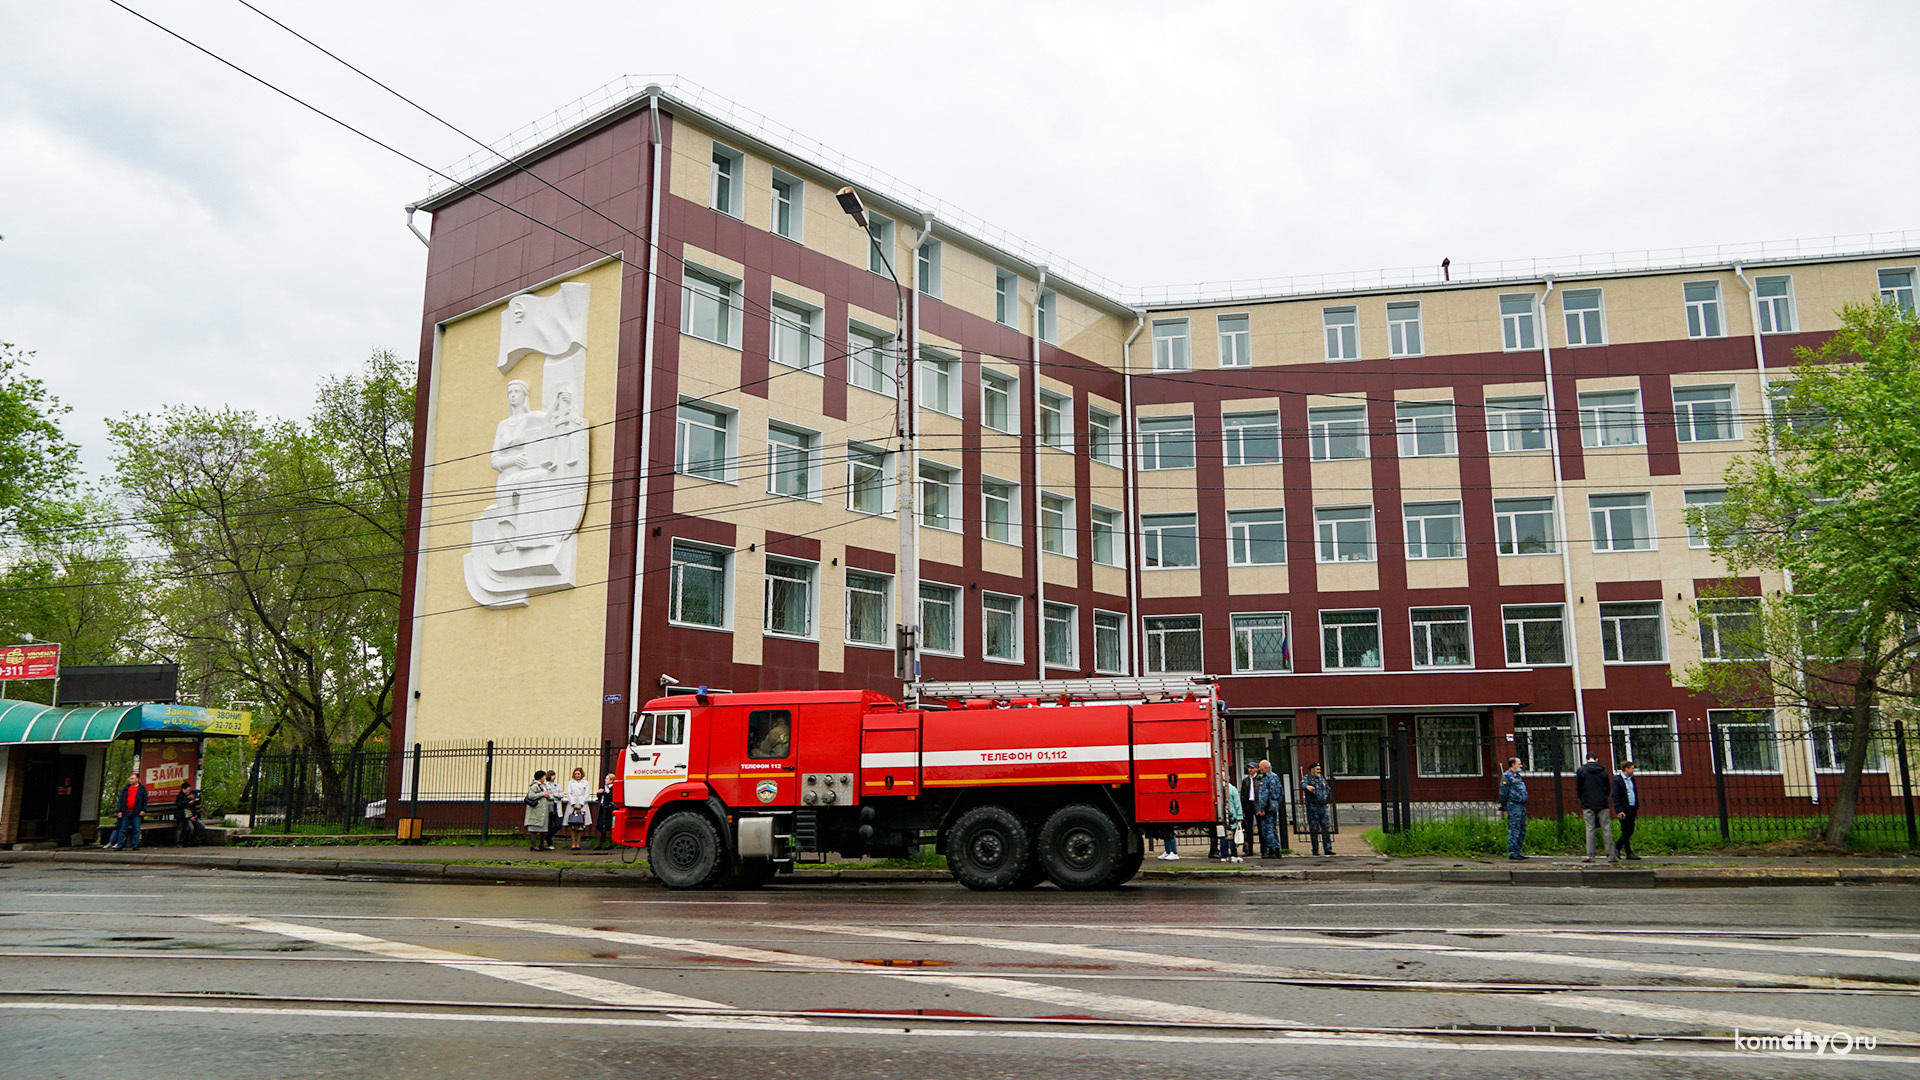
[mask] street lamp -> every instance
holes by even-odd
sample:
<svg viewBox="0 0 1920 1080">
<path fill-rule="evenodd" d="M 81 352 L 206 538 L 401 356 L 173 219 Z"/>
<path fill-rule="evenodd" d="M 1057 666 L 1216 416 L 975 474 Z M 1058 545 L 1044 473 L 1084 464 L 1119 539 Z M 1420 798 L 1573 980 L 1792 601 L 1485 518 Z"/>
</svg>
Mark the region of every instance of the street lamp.
<svg viewBox="0 0 1920 1080">
<path fill-rule="evenodd" d="M 919 583 L 916 482 L 914 471 L 916 440 L 912 394 L 912 361 L 906 344 L 907 295 L 886 249 L 872 233 L 869 217 L 856 189 L 846 185 L 836 193 L 838 204 L 866 234 L 897 288 L 896 328 L 892 345 L 896 394 L 896 515 L 900 526 L 898 579 L 899 611 L 896 650 L 896 674 L 903 680 L 903 697 L 908 705 L 916 704 L 921 675 L 918 606 Z"/>
</svg>

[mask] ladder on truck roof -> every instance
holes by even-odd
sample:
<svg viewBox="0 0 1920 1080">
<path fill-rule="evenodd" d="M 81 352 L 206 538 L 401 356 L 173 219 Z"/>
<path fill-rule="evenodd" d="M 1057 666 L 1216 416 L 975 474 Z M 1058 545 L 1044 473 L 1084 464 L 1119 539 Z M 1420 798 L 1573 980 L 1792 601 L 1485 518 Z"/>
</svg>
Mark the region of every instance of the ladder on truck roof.
<svg viewBox="0 0 1920 1080">
<path fill-rule="evenodd" d="M 1044 701 L 1066 699 L 1081 701 L 1143 700 L 1210 696 L 1216 680 L 1211 676 L 1195 676 L 1119 677 L 1080 679 L 993 680 L 926 682 L 918 686 L 919 697 L 945 701 L 1034 699 Z"/>
</svg>

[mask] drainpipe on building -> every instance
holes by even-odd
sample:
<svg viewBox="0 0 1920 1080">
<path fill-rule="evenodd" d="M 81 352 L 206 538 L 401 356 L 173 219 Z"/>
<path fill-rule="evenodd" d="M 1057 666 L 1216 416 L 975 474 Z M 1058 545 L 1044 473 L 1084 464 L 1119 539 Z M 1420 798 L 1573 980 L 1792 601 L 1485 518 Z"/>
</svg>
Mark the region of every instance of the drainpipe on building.
<svg viewBox="0 0 1920 1080">
<path fill-rule="evenodd" d="M 1042 468 L 1041 441 L 1039 437 L 1040 399 L 1041 298 L 1047 276 L 1047 268 L 1041 265 L 1037 270 L 1030 363 L 1030 397 L 1033 404 L 1033 421 L 1028 438 L 1034 466 L 1034 478 L 1030 493 L 1035 543 L 1036 582 L 1034 615 L 1037 634 L 1036 678 L 1045 679 L 1047 671 L 1044 609 L 1046 601 L 1045 554 L 1041 509 Z"/>
<path fill-rule="evenodd" d="M 1559 417 L 1548 322 L 1546 316 L 1547 302 L 1555 288 L 1555 281 L 1548 277 L 1539 304 L 1541 319 L 1539 328 L 1546 388 L 1550 458 L 1556 495 L 1556 529 L 1563 570 L 1563 603 L 1568 614 L 1568 638 L 1570 669 L 1573 685 L 1576 719 L 1575 760 L 1584 760 L 1587 741 L 1583 678 L 1578 628 L 1580 622 L 1571 603 L 1565 603 L 1565 598 L 1573 593 L 1569 526 L 1571 509 L 1566 497 L 1560 440 Z"/>
<path fill-rule="evenodd" d="M 918 483 L 920 461 L 917 441 L 918 405 L 912 394 L 920 349 L 920 295 L 918 276 L 919 250 L 931 233 L 933 217 L 924 215 L 914 244 L 910 298 L 903 294 L 897 304 L 896 346 L 905 349 L 906 356 L 896 358 L 895 373 L 898 436 L 901 442 L 902 466 L 896 470 L 896 515 L 900 529 L 900 592 L 906 609 L 899 613 L 908 646 L 900 657 L 903 679 L 903 704 L 917 706 L 922 677 L 923 625 L 919 619 L 921 514 L 915 487 Z"/>
<path fill-rule="evenodd" d="M 1146 315 L 1144 310 L 1137 314 L 1136 326 L 1123 345 L 1123 387 L 1124 403 L 1121 431 L 1120 459 L 1123 470 L 1125 507 L 1124 521 L 1126 530 L 1125 547 L 1127 562 L 1129 609 L 1126 635 L 1129 649 L 1127 673 L 1138 676 L 1144 669 L 1141 648 L 1143 643 L 1139 607 L 1139 527 L 1137 501 L 1137 463 L 1134 459 L 1134 409 L 1131 360 L 1131 347 L 1145 327 Z"/>
<path fill-rule="evenodd" d="M 660 218 L 663 158 L 658 87 L 650 87 L 649 102 L 651 150 L 650 200 L 646 239 L 648 244 L 641 366 L 642 387 L 638 447 L 638 486 L 631 592 L 630 672 L 627 709 L 629 732 L 641 704 L 641 642 L 644 618 L 643 595 L 645 549 L 648 537 L 647 522 L 652 487 L 650 450 L 653 421 L 653 394 L 656 380 L 653 363 L 656 332 L 653 315 L 657 300 L 659 251 L 661 243 L 658 230 Z"/>
</svg>

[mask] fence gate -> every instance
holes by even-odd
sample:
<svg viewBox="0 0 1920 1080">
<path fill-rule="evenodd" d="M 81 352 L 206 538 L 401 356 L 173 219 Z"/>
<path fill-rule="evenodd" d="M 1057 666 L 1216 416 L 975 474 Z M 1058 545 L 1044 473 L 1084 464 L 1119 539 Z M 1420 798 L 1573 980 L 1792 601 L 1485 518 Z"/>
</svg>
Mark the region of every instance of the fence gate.
<svg viewBox="0 0 1920 1080">
<path fill-rule="evenodd" d="M 1412 820 L 1411 795 L 1410 740 L 1405 721 L 1399 721 L 1380 737 L 1379 757 L 1380 765 L 1379 791 L 1381 828 L 1383 833 L 1396 834 L 1404 831 Z"/>
</svg>

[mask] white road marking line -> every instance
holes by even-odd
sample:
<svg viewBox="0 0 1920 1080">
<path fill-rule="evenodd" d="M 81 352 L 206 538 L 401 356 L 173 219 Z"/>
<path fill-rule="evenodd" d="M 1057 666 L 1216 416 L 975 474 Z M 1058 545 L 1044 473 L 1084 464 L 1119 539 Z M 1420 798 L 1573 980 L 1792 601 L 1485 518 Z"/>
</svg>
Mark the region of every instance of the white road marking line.
<svg viewBox="0 0 1920 1080">
<path fill-rule="evenodd" d="M 582 974 L 483 958 L 349 932 L 245 916 L 199 915 L 205 921 L 394 958 L 436 965 L 515 983 L 540 990 L 608 1004 L 708 1008 L 723 1009 L 729 1006 Z"/>
<path fill-rule="evenodd" d="M 86 898 L 90 899 L 163 898 L 169 894 L 137 894 L 94 892 L 37 892 L 27 891 L 19 894 L 22 898 Z"/>
<path fill-rule="evenodd" d="M 1328 902 L 1308 903 L 1306 907 L 1321 908 L 1372 907 L 1460 907 L 1467 908 L 1490 907 L 1508 907 L 1513 905 L 1506 903 L 1462 903 L 1415 901 L 1371 901 L 1367 902 Z"/>
<path fill-rule="evenodd" d="M 219 1016 L 308 1017 L 362 1021 L 397 1021 L 409 1026 L 424 1021 L 462 1023 L 690 1030 L 780 1032 L 867 1037 L 939 1039 L 984 1039 L 1071 1043 L 1109 1042 L 1205 1046 L 1235 1045 L 1252 1047 L 1305 1046 L 1372 1050 L 1393 1049 L 1577 1056 L 1589 1060 L 1597 1056 L 1660 1059 L 1755 1060 L 1753 1051 L 1672 1046 L 1621 1046 L 1582 1040 L 1495 1045 L 1482 1042 L 1463 1042 L 1439 1036 L 1353 1035 L 1283 1031 L 1254 1036 L 1219 1031 L 1189 1034 L 1124 1031 L 1072 1031 L 996 1027 L 992 1030 L 837 1025 L 773 1019 L 745 1030 L 734 1017 L 697 1017 L 675 1018 L 531 1016 L 485 1012 L 457 1013 L 426 1011 L 251 1007 L 220 1004 L 217 1008 L 196 1005 L 51 1002 L 0 1002 L 0 1009 L 20 1011 L 104 1013 L 188 1013 Z M 1875 1053 L 1861 1062 L 1920 1066 L 1920 1057 Z M 1834 1061 L 1833 1055 L 1767 1053 L 1766 1060 Z"/>
<path fill-rule="evenodd" d="M 988 995 L 1023 1000 L 1094 1013 L 1114 1014 L 1169 1023 L 1284 1024 L 1273 1018 L 1139 998 L 1078 990 L 1045 984 L 992 977 L 919 973 L 908 975 L 845 960 L 685 938 L 592 929 L 567 925 L 509 918 L 471 920 L 477 925 L 607 941 L 647 948 L 734 959 L 756 963 L 804 967 L 823 972 L 928 983 Z"/>
<path fill-rule="evenodd" d="M 1138 933 L 1222 939 L 1273 945 L 1291 945 L 1331 951 L 1350 950 L 1433 953 L 1499 961 L 1676 976 L 1741 984 L 1757 982 L 1772 985 L 1783 984 L 1812 987 L 1906 987 L 1910 984 L 1896 984 L 1867 979 L 1846 979 L 1824 976 L 1806 976 L 1599 957 L 1514 950 L 1486 950 L 1439 944 L 1362 941 L 1334 938 L 1301 937 L 1197 928 L 1145 927 L 1133 929 Z"/>
<path fill-rule="evenodd" d="M 1779 944 L 1690 939 L 1686 944 L 1691 947 L 1764 952 L 1803 956 L 1812 955 L 1889 960 L 1920 964 L 1920 953 L 1873 950 L 1844 949 L 1813 945 Z M 1562 939 L 1643 944 L 1673 945 L 1672 939 L 1650 936 L 1622 935 L 1598 935 L 1573 932 L 1560 932 L 1556 936 Z"/>
<path fill-rule="evenodd" d="M 669 900 L 602 900 L 602 904 L 657 905 L 751 906 L 769 906 L 770 901 L 743 901 Z"/>
<path fill-rule="evenodd" d="M 1920 1033 L 1890 1029 L 1857 1027 L 1845 1022 L 1816 1022 L 1808 1020 L 1709 1010 L 1613 998 L 1576 995 L 1543 995 L 1532 999 L 1535 1003 L 1547 1006 L 1635 1016 L 1700 1025 L 1713 1025 L 1722 1029 L 1765 1034 L 1785 1034 L 1797 1029 L 1821 1032 L 1844 1030 L 1856 1036 L 1872 1036 L 1882 1042 L 1920 1043 Z"/>
</svg>

